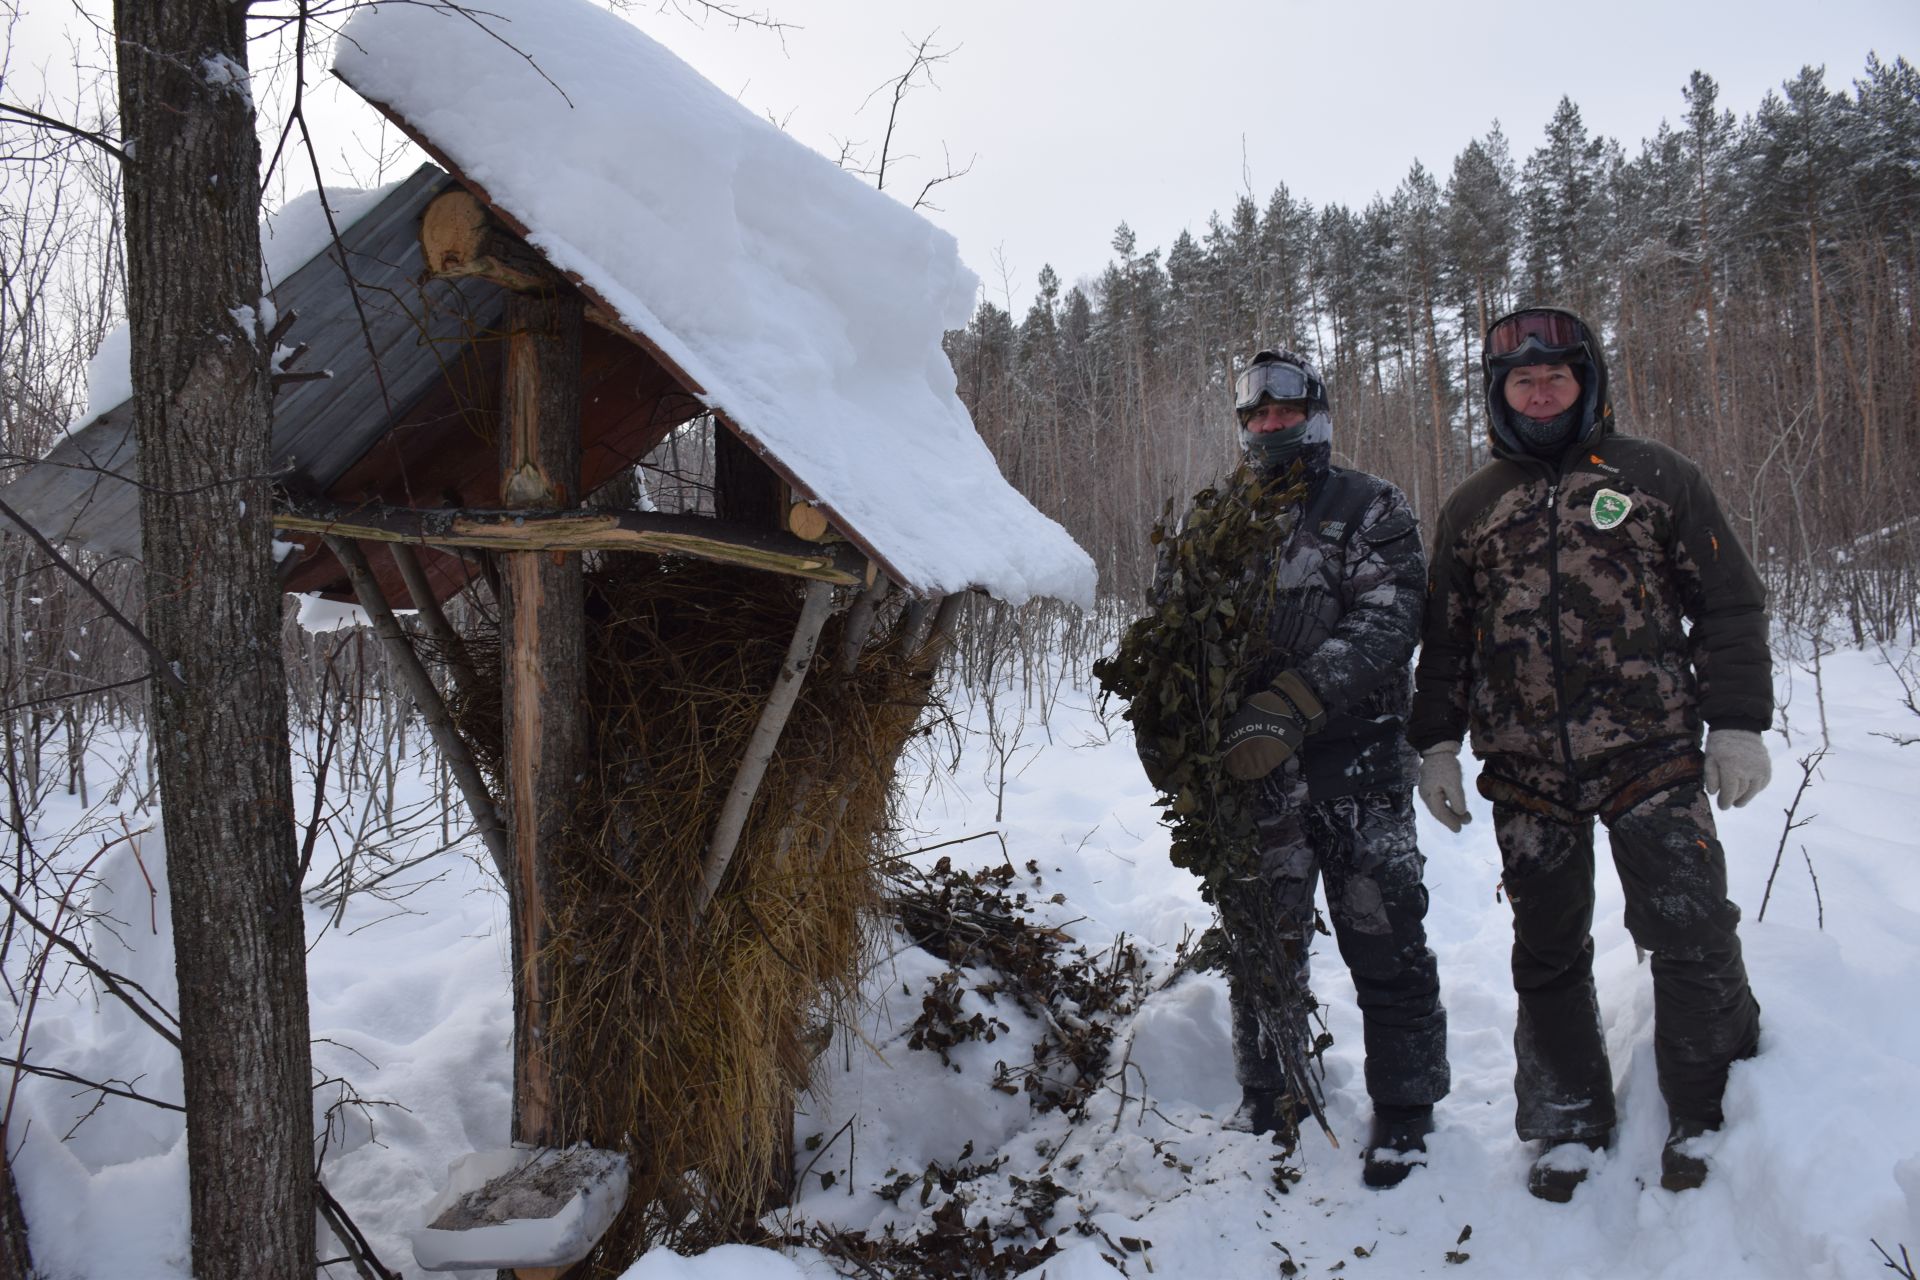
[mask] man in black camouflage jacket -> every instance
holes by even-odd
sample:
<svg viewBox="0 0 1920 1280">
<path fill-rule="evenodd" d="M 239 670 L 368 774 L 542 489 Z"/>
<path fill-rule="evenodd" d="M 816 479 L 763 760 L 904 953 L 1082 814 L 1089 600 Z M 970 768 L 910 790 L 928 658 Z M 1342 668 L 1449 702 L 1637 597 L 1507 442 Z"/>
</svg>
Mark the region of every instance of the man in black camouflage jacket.
<svg viewBox="0 0 1920 1280">
<path fill-rule="evenodd" d="M 1249 582 L 1272 590 L 1267 658 L 1254 691 L 1223 726 L 1224 768 L 1239 779 L 1261 779 L 1260 879 L 1228 891 L 1263 894 L 1302 962 L 1296 980 L 1304 992 L 1316 881 L 1323 873 L 1335 939 L 1356 987 L 1366 1049 L 1365 1078 L 1375 1112 L 1362 1175 L 1369 1186 L 1392 1187 L 1422 1162 L 1434 1104 L 1449 1090 L 1445 1014 L 1423 924 L 1428 902 L 1411 809 L 1415 762 L 1403 738 L 1425 569 L 1416 519 L 1399 489 L 1374 475 L 1331 466 L 1331 427 L 1326 390 L 1310 362 L 1288 351 L 1262 351 L 1237 382 L 1237 411 L 1250 466 L 1306 482 L 1301 511 L 1266 559 L 1246 566 Z M 1252 1003 L 1262 995 L 1235 981 L 1232 996 L 1236 1069 L 1245 1097 L 1235 1125 L 1261 1133 L 1285 1122 L 1275 1109 L 1289 1104 L 1274 1045 L 1265 1043 Z M 1288 1023 L 1295 1061 L 1304 1060 L 1308 1028 L 1297 1004 L 1268 1023 Z"/>
<path fill-rule="evenodd" d="M 1436 818 L 1455 832 L 1469 820 L 1457 754 L 1470 727 L 1481 792 L 1491 803 L 1515 938 L 1517 1132 L 1542 1144 L 1528 1186 L 1541 1199 L 1567 1201 L 1610 1140 L 1617 1116 L 1593 978 L 1594 816 L 1606 824 L 1625 895 L 1628 932 L 1653 958 L 1656 1065 L 1671 1124 L 1662 1159 L 1662 1184 L 1672 1191 L 1698 1186 L 1708 1171 L 1697 1138 L 1719 1128 L 1729 1064 L 1756 1051 L 1759 1010 L 1748 983 L 1707 794 L 1742 806 L 1768 782 L 1771 767 L 1761 736 L 1772 720 L 1772 687 L 1763 586 L 1697 465 L 1660 443 L 1614 434 L 1603 352 L 1584 322 L 1562 310 L 1532 307 L 1495 321 L 1485 340 L 1483 367 L 1494 457 L 1451 495 L 1437 523 L 1409 740 L 1422 754 L 1420 795 Z"/>
</svg>

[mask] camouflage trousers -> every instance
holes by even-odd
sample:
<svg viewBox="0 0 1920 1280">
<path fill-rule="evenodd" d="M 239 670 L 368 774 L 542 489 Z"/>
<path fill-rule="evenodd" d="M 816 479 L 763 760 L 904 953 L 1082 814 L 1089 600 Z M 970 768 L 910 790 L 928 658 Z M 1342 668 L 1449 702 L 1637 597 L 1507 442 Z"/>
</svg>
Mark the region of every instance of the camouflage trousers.
<svg viewBox="0 0 1920 1280">
<path fill-rule="evenodd" d="M 1632 938 L 1651 955 L 1657 1074 L 1671 1116 L 1717 1128 L 1729 1065 L 1757 1048 L 1759 1010 L 1748 983 L 1736 930 L 1741 911 L 1727 897 L 1725 858 L 1699 778 L 1700 756 L 1691 751 L 1656 761 L 1634 760 L 1605 777 L 1575 782 L 1559 771 L 1513 756 L 1486 760 L 1479 788 L 1491 801 L 1514 928 L 1512 972 L 1519 1005 L 1515 1034 L 1517 1130 L 1522 1139 L 1557 1141 L 1605 1138 L 1616 1122 L 1612 1079 L 1593 979 L 1594 817 L 1606 824 L 1625 899 L 1625 924 Z"/>
<path fill-rule="evenodd" d="M 1446 1013 L 1440 1001 L 1436 962 L 1423 930 L 1428 898 L 1422 879 L 1424 860 L 1417 847 L 1410 792 L 1372 793 L 1311 803 L 1296 768 L 1288 766 L 1267 785 L 1268 810 L 1259 822 L 1262 872 L 1258 880 L 1229 887 L 1228 896 L 1247 900 L 1245 914 L 1271 922 L 1297 963 L 1292 982 L 1256 984 L 1234 974 L 1231 983 L 1236 1074 L 1243 1088 L 1279 1088 L 1285 1084 L 1278 1063 L 1281 1052 L 1304 1053 L 1312 1043 L 1309 956 L 1315 929 L 1314 888 L 1323 875 L 1334 937 L 1354 983 L 1363 1021 L 1366 1089 L 1376 1105 L 1430 1106 L 1448 1092 L 1450 1080 L 1446 1051 Z M 1298 993 L 1283 1009 L 1266 1009 L 1268 1027 L 1281 1027 L 1292 1044 L 1278 1047 L 1261 1034 L 1260 1002 L 1273 1000 L 1276 988 Z M 1223 917 L 1240 903 L 1222 902 Z"/>
</svg>

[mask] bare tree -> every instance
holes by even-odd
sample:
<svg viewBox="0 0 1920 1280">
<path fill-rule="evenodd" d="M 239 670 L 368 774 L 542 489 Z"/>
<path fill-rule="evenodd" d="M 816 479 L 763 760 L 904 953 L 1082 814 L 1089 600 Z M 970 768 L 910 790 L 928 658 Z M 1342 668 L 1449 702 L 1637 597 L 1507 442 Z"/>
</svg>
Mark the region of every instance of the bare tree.
<svg viewBox="0 0 1920 1280">
<path fill-rule="evenodd" d="M 154 679 L 154 732 L 171 884 L 187 1114 L 193 1272 L 204 1279 L 311 1275 L 315 1265 L 310 1069 L 302 918 L 279 630 L 280 593 L 272 572 L 268 460 L 270 387 L 258 230 L 260 157 L 247 63 L 245 7 L 218 0 L 117 0 L 115 7 L 125 178 L 128 296 L 149 634 L 165 661 Z"/>
</svg>

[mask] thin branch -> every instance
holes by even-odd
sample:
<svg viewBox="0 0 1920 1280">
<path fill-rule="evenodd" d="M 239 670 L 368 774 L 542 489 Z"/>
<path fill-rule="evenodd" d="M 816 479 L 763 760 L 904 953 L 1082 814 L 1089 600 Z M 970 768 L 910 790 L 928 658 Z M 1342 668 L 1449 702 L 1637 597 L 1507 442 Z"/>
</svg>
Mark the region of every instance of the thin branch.
<svg viewBox="0 0 1920 1280">
<path fill-rule="evenodd" d="M 319 1214 L 347 1252 L 346 1260 L 351 1263 L 362 1280 L 402 1280 L 401 1274 L 389 1270 L 381 1263 L 366 1238 L 339 1202 L 316 1175 L 314 1189 Z"/>
<path fill-rule="evenodd" d="M 42 1077 L 79 1085 L 88 1090 L 96 1091 L 107 1096 L 119 1097 L 139 1102 L 164 1110 L 184 1113 L 186 1106 L 144 1095 L 128 1087 L 117 1087 L 114 1083 L 94 1081 L 62 1069 L 25 1061 L 8 1056 L 0 1056 L 0 1067 L 6 1067 Z"/>
<path fill-rule="evenodd" d="M 892 93 L 887 124 L 875 173 L 876 188 L 884 190 L 887 165 L 889 161 L 891 143 L 898 121 L 898 114 L 905 96 L 915 85 L 915 78 L 924 73 L 927 83 L 934 85 L 933 68 L 950 57 L 959 48 L 929 52 L 931 44 L 938 32 L 937 28 L 914 45 L 914 57 L 905 73 L 884 83 L 868 95 L 868 101 L 882 90 L 891 87 Z"/>
<path fill-rule="evenodd" d="M 1763 894 L 1763 899 L 1755 921 L 1763 921 L 1775 879 L 1780 868 L 1786 843 L 1792 831 L 1811 822 L 1814 816 L 1796 821 L 1795 814 L 1812 780 L 1814 772 L 1826 753 L 1824 746 L 1801 759 L 1802 778 L 1789 807 L 1785 812 L 1786 820 Z"/>
<path fill-rule="evenodd" d="M 37 706 L 138 685 L 149 681 L 152 677 L 151 673 L 125 680 L 32 699 L 0 707 L 0 716 L 17 711 Z"/>
<path fill-rule="evenodd" d="M 177 1024 L 177 1018 L 137 982 L 116 974 L 102 966 L 71 940 L 51 929 L 33 915 L 27 905 L 0 884 L 0 900 L 4 900 L 21 919 L 50 942 L 68 952 L 81 967 L 101 981 L 104 987 L 153 1030 L 176 1048 L 182 1047 L 179 1034 L 159 1021 L 129 994 L 129 989 L 139 992 L 158 1011 Z"/>
<path fill-rule="evenodd" d="M 123 149 L 107 139 L 105 135 L 95 131 L 90 131 L 21 106 L 0 102 L 0 116 L 12 116 L 33 125 L 65 134 L 96 145 L 123 163 L 129 160 Z"/>
<path fill-rule="evenodd" d="M 946 164 L 946 172 L 941 175 L 931 178 L 924 184 L 921 192 L 912 205 L 912 209 L 919 210 L 923 208 L 936 212 L 941 212 L 938 206 L 931 205 L 927 198 L 934 187 L 968 174 L 973 166 L 975 159 L 970 159 L 965 167 L 955 170 L 952 165 L 950 153 L 943 143 L 943 154 Z"/>
<path fill-rule="evenodd" d="M 117 623 L 122 627 L 149 656 L 162 676 L 177 689 L 185 689 L 185 684 L 173 666 L 139 628 L 124 616 L 91 581 L 61 555 L 51 542 L 4 501 L 0 499 L 0 512 L 22 530 L 37 546 Z"/>
</svg>

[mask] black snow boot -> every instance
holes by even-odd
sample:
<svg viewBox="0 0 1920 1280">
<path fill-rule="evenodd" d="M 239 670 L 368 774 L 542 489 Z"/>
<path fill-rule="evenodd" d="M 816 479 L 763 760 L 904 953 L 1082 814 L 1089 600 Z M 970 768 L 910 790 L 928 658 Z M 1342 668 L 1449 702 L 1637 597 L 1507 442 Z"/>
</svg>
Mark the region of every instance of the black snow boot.
<svg viewBox="0 0 1920 1280">
<path fill-rule="evenodd" d="M 1607 1143 L 1603 1136 L 1548 1144 L 1532 1165 L 1528 1178 L 1528 1191 L 1537 1198 L 1556 1203 L 1568 1203 L 1578 1186 L 1584 1182 L 1597 1163 L 1594 1154 L 1602 1151 Z"/>
<path fill-rule="evenodd" d="M 1661 1160 L 1662 1171 L 1661 1184 L 1664 1189 L 1675 1192 L 1695 1189 L 1702 1185 L 1709 1173 L 1705 1158 L 1687 1152 L 1684 1148 L 1694 1139 L 1717 1128 L 1697 1120 L 1675 1118 L 1670 1121 L 1670 1131 L 1663 1148 Z"/>
<path fill-rule="evenodd" d="M 1237 1109 L 1222 1125 L 1226 1130 L 1260 1135 L 1278 1132 L 1289 1139 L 1298 1132 L 1299 1125 L 1312 1114 L 1306 1102 L 1296 1099 L 1290 1090 L 1283 1088 L 1244 1088 L 1242 1101 Z"/>
<path fill-rule="evenodd" d="M 1363 1182 L 1371 1188 L 1386 1188 L 1399 1185 L 1415 1167 L 1426 1163 L 1426 1137 L 1433 1131 L 1432 1106 L 1396 1106 L 1376 1105 L 1369 1142 L 1364 1153 Z"/>
</svg>

